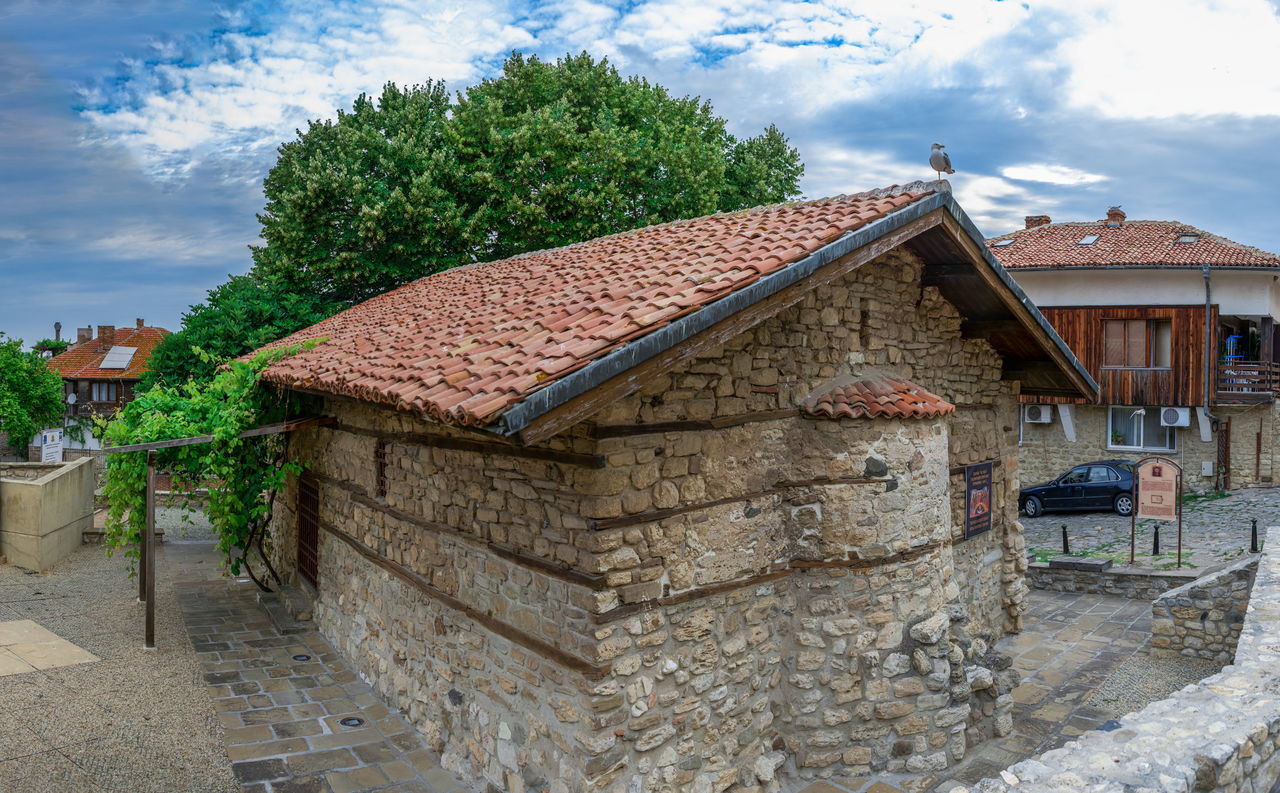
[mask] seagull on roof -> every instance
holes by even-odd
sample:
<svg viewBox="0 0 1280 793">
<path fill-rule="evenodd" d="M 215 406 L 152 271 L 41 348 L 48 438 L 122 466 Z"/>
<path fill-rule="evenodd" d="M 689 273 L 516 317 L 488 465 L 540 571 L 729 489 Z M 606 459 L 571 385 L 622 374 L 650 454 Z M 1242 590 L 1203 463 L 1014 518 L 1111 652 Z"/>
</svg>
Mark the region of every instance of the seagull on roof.
<svg viewBox="0 0 1280 793">
<path fill-rule="evenodd" d="M 933 143 L 931 153 L 929 159 L 929 164 L 938 174 L 939 181 L 942 173 L 951 174 L 955 174 L 949 155 L 943 151 L 944 145 L 939 143 Z"/>
</svg>

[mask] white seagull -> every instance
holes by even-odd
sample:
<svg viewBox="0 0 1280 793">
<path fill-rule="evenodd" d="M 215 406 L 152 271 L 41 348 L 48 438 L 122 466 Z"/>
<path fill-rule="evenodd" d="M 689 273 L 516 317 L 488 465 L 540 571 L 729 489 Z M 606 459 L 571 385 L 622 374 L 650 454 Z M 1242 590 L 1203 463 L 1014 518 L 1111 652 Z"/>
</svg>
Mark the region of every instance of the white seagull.
<svg viewBox="0 0 1280 793">
<path fill-rule="evenodd" d="M 939 181 L 942 173 L 951 174 L 955 174 L 949 155 L 943 151 L 944 145 L 939 143 L 933 143 L 931 153 L 929 159 L 929 164 L 938 174 Z"/>
</svg>

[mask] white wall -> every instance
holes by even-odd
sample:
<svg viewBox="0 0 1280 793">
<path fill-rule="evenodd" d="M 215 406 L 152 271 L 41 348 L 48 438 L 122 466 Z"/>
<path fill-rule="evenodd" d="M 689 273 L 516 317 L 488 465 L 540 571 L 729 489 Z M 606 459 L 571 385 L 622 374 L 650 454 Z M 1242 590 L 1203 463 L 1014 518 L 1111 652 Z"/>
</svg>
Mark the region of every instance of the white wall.
<svg viewBox="0 0 1280 793">
<path fill-rule="evenodd" d="M 1010 274 L 1039 307 L 1107 305 L 1202 305 L 1205 297 L 1202 271 L 1183 269 L 1118 269 L 1095 268 L 1031 271 L 1009 270 Z M 1270 271 L 1213 269 L 1211 273 L 1212 299 L 1222 315 L 1261 316 L 1265 315 L 1280 318 L 1280 275 Z"/>
</svg>

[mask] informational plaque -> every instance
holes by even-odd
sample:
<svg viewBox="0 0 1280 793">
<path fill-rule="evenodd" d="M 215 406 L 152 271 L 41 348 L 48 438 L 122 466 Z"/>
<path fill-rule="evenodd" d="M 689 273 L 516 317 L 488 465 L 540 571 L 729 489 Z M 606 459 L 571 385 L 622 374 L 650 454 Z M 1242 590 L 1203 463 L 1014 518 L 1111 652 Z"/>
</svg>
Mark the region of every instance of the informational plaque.
<svg viewBox="0 0 1280 793">
<path fill-rule="evenodd" d="M 41 463 L 59 463 L 63 461 L 63 431 L 59 429 L 49 429 L 41 432 Z"/>
<path fill-rule="evenodd" d="M 1137 518 L 1170 521 L 1176 520 L 1178 516 L 1178 483 L 1179 471 L 1175 466 L 1161 460 L 1149 460 L 1140 464 L 1137 469 L 1138 479 Z"/>
<path fill-rule="evenodd" d="M 991 529 L 993 462 L 985 462 L 966 466 L 965 471 L 966 493 L 965 508 L 966 512 L 965 537 L 971 537 Z"/>
</svg>

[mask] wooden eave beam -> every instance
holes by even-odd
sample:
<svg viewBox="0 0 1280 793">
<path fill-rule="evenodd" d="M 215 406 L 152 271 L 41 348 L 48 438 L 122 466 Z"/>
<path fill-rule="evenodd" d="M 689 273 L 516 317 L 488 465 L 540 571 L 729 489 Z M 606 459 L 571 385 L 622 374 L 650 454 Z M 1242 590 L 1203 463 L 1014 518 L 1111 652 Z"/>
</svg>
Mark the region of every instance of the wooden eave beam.
<svg viewBox="0 0 1280 793">
<path fill-rule="evenodd" d="M 961 324 L 961 337 L 967 339 L 987 339 L 997 334 L 1025 332 L 1025 327 L 1015 319 L 1000 319 L 998 320 L 964 320 Z"/>
</svg>

